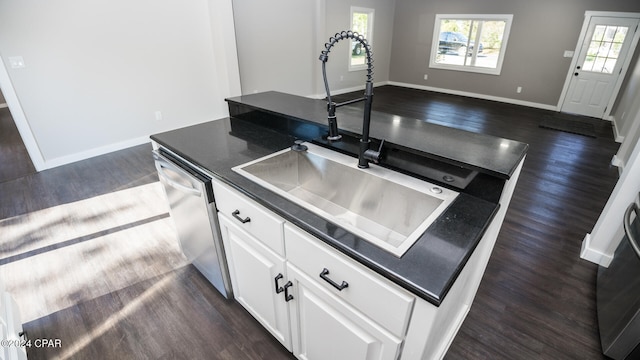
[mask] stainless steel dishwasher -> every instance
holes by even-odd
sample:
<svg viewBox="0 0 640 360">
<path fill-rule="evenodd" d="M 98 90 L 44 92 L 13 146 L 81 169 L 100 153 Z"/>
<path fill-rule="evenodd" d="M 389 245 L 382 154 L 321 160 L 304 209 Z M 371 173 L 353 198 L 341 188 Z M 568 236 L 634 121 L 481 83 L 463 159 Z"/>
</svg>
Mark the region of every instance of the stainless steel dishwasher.
<svg viewBox="0 0 640 360">
<path fill-rule="evenodd" d="M 170 214 L 174 221 L 178 235 L 180 247 L 187 259 L 228 299 L 232 297 L 232 292 L 228 269 L 218 223 L 210 176 L 200 169 L 172 152 L 161 147 L 153 151 L 153 155 L 158 174 L 170 206 Z"/>
</svg>

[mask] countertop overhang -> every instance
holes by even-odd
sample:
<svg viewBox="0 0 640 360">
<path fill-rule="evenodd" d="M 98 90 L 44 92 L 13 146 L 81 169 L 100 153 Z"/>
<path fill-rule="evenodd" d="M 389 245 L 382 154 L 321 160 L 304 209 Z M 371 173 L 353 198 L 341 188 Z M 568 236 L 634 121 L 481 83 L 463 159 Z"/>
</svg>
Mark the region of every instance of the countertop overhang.
<svg viewBox="0 0 640 360">
<path fill-rule="evenodd" d="M 373 111 L 371 117 L 370 136 L 414 153 L 503 179 L 509 179 L 528 150 L 528 144 L 508 139 L 453 128 L 423 120 L 415 119 Z M 272 114 L 279 118 L 285 117 L 289 120 L 298 121 L 310 125 L 305 130 L 308 134 L 295 134 L 299 137 L 307 136 L 307 141 L 327 130 L 327 106 L 325 100 L 319 100 L 273 91 L 260 93 L 240 96 L 227 99 L 231 109 L 234 105 L 255 109 L 259 112 Z M 354 106 L 345 106 L 337 109 L 336 115 L 340 132 L 359 138 L 362 131 L 362 109 Z M 289 130 L 293 130 L 290 123 L 283 122 L 279 124 L 264 124 L 271 127 L 289 126 Z M 245 117 L 232 111 L 232 116 L 253 120 L 255 113 Z M 269 121 L 263 118 L 256 121 Z"/>
</svg>

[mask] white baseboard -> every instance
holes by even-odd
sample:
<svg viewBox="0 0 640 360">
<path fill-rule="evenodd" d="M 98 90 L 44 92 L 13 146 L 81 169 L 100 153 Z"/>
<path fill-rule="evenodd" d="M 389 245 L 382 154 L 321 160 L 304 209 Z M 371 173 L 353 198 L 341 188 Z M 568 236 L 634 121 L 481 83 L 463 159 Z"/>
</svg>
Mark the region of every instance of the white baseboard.
<svg viewBox="0 0 640 360">
<path fill-rule="evenodd" d="M 619 133 L 619 132 L 615 116 L 611 115 L 610 118 L 610 119 L 612 123 L 615 140 L 616 142 L 621 143 L 623 142 L 625 137 Z"/>
<path fill-rule="evenodd" d="M 120 142 L 99 147 L 76 153 L 44 161 L 44 167 L 42 170 L 48 169 L 75 162 L 116 151 L 150 142 L 149 136 L 144 136 L 142 137 L 136 138 Z"/>
<path fill-rule="evenodd" d="M 613 260 L 613 256 L 601 252 L 593 249 L 590 246 L 591 241 L 591 237 L 590 233 L 587 233 L 583 241 L 580 256 L 581 258 L 594 263 L 600 265 L 604 267 L 608 267 Z"/>
<path fill-rule="evenodd" d="M 0 103 L 0 109 L 2 108 L 6 108 L 8 107 L 7 103 Z"/>
<path fill-rule="evenodd" d="M 432 87 L 414 84 L 390 81 L 386 82 L 389 85 L 399 86 L 409 88 L 438 92 L 443 93 L 468 97 L 500 102 L 548 110 L 559 111 L 557 106 L 513 99 L 482 94 L 455 90 Z"/>
<path fill-rule="evenodd" d="M 614 155 L 611 161 L 611 165 L 615 166 L 619 168 L 619 172 L 621 172 L 625 165 L 623 160 L 616 154 L 617 155 Z"/>
<path fill-rule="evenodd" d="M 519 100 L 476 93 L 432 87 L 414 84 L 391 81 L 382 81 L 374 84 L 374 87 L 389 85 L 415 89 L 424 90 L 442 93 L 462 96 L 487 100 L 537 108 L 546 110 L 559 111 L 557 106 Z M 332 95 L 338 95 L 360 90 L 364 90 L 364 85 L 360 86 L 334 90 L 330 90 Z M 306 97 L 317 99 L 322 99 L 326 97 L 326 94 L 317 94 L 308 96 Z"/>
</svg>

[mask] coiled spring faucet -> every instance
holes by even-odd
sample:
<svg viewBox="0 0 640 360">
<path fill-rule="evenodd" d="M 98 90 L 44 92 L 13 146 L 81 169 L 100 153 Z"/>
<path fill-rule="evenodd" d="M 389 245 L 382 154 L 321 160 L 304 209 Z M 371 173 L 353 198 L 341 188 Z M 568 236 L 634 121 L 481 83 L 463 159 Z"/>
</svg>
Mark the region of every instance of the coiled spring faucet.
<svg viewBox="0 0 640 360">
<path fill-rule="evenodd" d="M 369 149 L 370 143 L 369 134 L 372 102 L 373 96 L 373 56 L 371 46 L 363 36 L 355 32 L 350 30 L 337 33 L 329 39 L 319 57 L 322 62 L 322 72 L 326 92 L 329 132 L 328 140 L 333 141 L 338 141 L 341 137 L 338 132 L 337 120 L 335 112 L 338 107 L 362 101 L 365 101 L 364 110 L 362 131 L 362 135 L 359 146 L 358 167 L 363 168 L 367 168 L 370 161 L 378 163 L 381 157 L 382 142 L 378 151 Z M 328 60 L 328 55 L 334 45 L 342 39 L 351 39 L 360 43 L 365 50 L 366 54 L 367 73 L 366 75 L 365 92 L 363 97 L 340 103 L 336 103 L 332 101 L 326 73 L 326 63 Z"/>
</svg>

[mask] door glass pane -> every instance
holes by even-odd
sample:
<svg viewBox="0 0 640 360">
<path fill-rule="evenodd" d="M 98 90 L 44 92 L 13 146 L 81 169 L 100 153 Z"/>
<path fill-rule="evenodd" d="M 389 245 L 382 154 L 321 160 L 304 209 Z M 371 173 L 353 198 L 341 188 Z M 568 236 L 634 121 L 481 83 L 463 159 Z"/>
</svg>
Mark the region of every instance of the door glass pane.
<svg viewBox="0 0 640 360">
<path fill-rule="evenodd" d="M 594 31 L 594 33 L 592 39 L 592 41 L 596 41 L 597 42 L 602 41 L 605 32 L 606 26 L 601 25 L 597 25 Z"/>
<path fill-rule="evenodd" d="M 628 31 L 628 27 L 620 26 L 615 26 L 597 25 L 594 30 L 585 59 L 582 65 L 582 70 L 587 71 L 611 74 L 614 70 L 623 43 Z"/>
<path fill-rule="evenodd" d="M 613 73 L 613 70 L 617 61 L 617 59 L 607 59 L 605 62 L 603 72 L 609 73 L 609 74 Z"/>
</svg>

